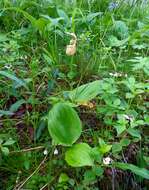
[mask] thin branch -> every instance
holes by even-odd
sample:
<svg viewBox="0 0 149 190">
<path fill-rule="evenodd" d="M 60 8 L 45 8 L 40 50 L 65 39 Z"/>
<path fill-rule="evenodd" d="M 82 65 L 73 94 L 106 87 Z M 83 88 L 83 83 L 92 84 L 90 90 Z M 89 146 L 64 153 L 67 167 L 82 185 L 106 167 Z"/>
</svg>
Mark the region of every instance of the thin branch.
<svg viewBox="0 0 149 190">
<path fill-rule="evenodd" d="M 36 169 L 35 171 L 34 169 L 34 171 L 29 177 L 24 180 L 25 181 L 17 185 L 14 189 L 15 190 L 21 190 L 21 189 L 30 178 L 38 171 L 39 171 L 40 167 L 43 165 L 47 158 L 47 155 L 46 155 L 39 165 Z"/>
<path fill-rule="evenodd" d="M 44 149 L 46 147 L 42 146 L 37 146 L 39 147 L 35 147 L 26 149 L 19 150 L 17 151 L 11 151 L 10 154 L 20 153 L 32 151 L 37 150 Z"/>
</svg>

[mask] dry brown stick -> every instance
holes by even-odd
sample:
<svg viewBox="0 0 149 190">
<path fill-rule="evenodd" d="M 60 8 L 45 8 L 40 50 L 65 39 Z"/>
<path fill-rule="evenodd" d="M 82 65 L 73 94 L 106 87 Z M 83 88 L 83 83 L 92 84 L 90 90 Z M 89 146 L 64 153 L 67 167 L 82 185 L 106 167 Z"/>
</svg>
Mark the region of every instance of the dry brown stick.
<svg viewBox="0 0 149 190">
<path fill-rule="evenodd" d="M 39 147 L 36 147 L 25 149 L 20 150 L 16 151 L 11 151 L 10 154 L 12 154 L 19 153 L 32 151 L 37 150 L 44 149 L 46 147 L 42 146 L 37 146 Z"/>
</svg>

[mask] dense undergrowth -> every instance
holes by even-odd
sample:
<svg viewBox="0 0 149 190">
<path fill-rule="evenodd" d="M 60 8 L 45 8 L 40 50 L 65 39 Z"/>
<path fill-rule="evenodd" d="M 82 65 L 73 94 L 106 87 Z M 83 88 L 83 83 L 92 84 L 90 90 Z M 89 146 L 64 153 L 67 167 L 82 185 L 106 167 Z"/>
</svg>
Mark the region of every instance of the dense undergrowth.
<svg viewBox="0 0 149 190">
<path fill-rule="evenodd" d="M 123 1 L 95 0 L 0 0 L 0 190 L 18 189 L 45 190 L 67 189 L 82 190 L 94 190 L 98 189 L 107 190 L 145 190 L 149 189 L 149 131 L 148 127 L 149 119 L 149 6 L 141 1 L 130 3 Z"/>
</svg>

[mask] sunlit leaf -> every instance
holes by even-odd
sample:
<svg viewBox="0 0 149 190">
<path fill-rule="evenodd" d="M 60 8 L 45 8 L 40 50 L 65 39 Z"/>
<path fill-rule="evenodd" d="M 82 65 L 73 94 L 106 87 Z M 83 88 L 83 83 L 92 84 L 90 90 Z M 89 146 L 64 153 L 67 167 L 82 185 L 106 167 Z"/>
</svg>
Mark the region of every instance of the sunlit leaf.
<svg viewBox="0 0 149 190">
<path fill-rule="evenodd" d="M 10 138 L 10 139 L 7 140 L 3 145 L 5 146 L 9 146 L 15 143 L 15 141 L 14 140 Z"/>
<path fill-rule="evenodd" d="M 82 129 L 81 128 L 81 122 L 78 115 L 74 109 L 68 105 L 64 103 L 57 103 L 57 105 L 56 103 L 50 112 L 49 111 L 48 120 L 48 128 L 51 136 L 55 142 L 55 143 L 63 145 L 67 145 L 67 146 L 71 145 L 80 137 Z"/>
<path fill-rule="evenodd" d="M 65 159 L 68 164 L 73 167 L 91 166 L 95 165 L 93 163 L 93 159 L 91 155 L 92 148 L 87 144 L 85 143 L 81 143 L 79 144 L 73 145 L 65 154 Z"/>
<path fill-rule="evenodd" d="M 69 98 L 73 101 L 81 103 L 79 102 L 87 102 L 93 99 L 100 93 L 101 87 L 100 88 L 101 81 L 97 80 L 98 81 L 91 82 L 83 85 L 69 92 L 68 93 Z"/>
</svg>

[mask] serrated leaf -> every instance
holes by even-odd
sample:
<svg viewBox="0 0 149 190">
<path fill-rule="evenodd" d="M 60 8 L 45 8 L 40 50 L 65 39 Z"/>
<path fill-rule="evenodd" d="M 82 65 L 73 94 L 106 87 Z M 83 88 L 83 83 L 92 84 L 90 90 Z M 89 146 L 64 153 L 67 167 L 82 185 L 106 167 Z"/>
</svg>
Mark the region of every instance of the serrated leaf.
<svg viewBox="0 0 149 190">
<path fill-rule="evenodd" d="M 65 159 L 68 164 L 73 167 L 79 167 L 88 166 L 92 166 L 94 165 L 94 161 L 91 155 L 92 148 L 89 145 L 85 143 L 81 143 L 79 144 L 73 145 L 65 154 Z"/>
<path fill-rule="evenodd" d="M 81 122 L 77 113 L 73 108 L 68 105 L 64 103 L 57 103 L 57 105 L 56 103 L 50 112 L 49 111 L 48 120 L 48 126 L 49 132 L 52 138 L 55 142 L 55 143 L 68 146 L 72 145 L 80 136 L 82 131 L 82 126 Z"/>
</svg>

